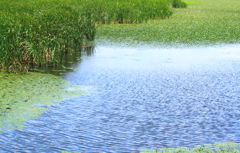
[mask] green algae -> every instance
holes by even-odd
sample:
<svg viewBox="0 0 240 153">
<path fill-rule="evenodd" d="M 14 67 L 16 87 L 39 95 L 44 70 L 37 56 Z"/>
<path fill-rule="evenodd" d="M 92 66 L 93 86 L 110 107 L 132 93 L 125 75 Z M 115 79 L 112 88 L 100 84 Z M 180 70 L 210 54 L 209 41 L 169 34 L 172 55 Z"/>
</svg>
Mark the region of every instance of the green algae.
<svg viewBox="0 0 240 153">
<path fill-rule="evenodd" d="M 16 129 L 20 129 L 24 127 L 24 123 L 29 119 L 35 119 L 48 109 L 48 106 L 57 104 L 61 101 L 77 96 L 82 95 L 88 93 L 82 90 L 80 86 L 74 86 L 57 76 L 52 75 L 48 74 L 34 73 L 29 73 L 24 75 L 20 75 L 5 73 L 0 73 L 0 133 L 6 130 Z"/>
<path fill-rule="evenodd" d="M 159 150 L 147 149 L 141 150 L 141 152 L 139 153 L 240 153 L 240 143 L 228 142 L 226 143 L 214 143 L 210 144 L 198 145 L 193 148 L 180 147 L 174 148 L 160 148 Z"/>
</svg>

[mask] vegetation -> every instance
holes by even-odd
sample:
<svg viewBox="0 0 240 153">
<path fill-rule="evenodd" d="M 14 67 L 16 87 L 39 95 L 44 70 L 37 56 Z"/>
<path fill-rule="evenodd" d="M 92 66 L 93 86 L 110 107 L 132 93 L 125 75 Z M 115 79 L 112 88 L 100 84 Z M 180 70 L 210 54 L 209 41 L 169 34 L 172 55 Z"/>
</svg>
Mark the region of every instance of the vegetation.
<svg viewBox="0 0 240 153">
<path fill-rule="evenodd" d="M 46 111 L 49 105 L 57 104 L 57 101 L 61 101 L 65 99 L 71 98 L 79 95 L 85 94 L 88 92 L 82 90 L 79 86 L 74 86 L 59 77 L 52 75 L 48 74 L 34 73 L 28 73 L 24 75 L 18 75 L 6 73 L 0 73 L 0 81 L 1 79 L 0 88 L 0 133 L 6 130 L 15 129 L 19 129 L 23 127 L 23 123 L 27 120 L 36 118 L 45 111 Z"/>
<path fill-rule="evenodd" d="M 18 72 L 27 71 L 31 65 L 43 65 L 48 64 L 55 65 L 61 62 L 61 57 L 66 53 L 80 50 L 85 40 L 86 39 L 93 40 L 96 32 L 96 23 L 140 23 L 145 22 L 150 18 L 167 18 L 172 15 L 171 0 L 99 0 L 0 0 L 0 19 L 0 69 L 9 72 Z"/>
<path fill-rule="evenodd" d="M 187 7 L 187 3 L 183 1 L 179 0 L 173 0 L 172 5 L 174 8 L 186 8 Z"/>
<path fill-rule="evenodd" d="M 218 143 L 208 144 L 196 146 L 193 148 L 180 147 L 176 148 L 160 148 L 159 150 L 145 149 L 140 151 L 140 153 L 240 153 L 240 143 L 226 142 L 228 143 Z M 65 151 L 60 152 L 63 153 L 70 153 L 72 152 Z M 75 151 L 74 153 L 76 153 Z"/>
<path fill-rule="evenodd" d="M 0 4 L 2 7 L 0 9 L 1 14 L 0 19 L 0 33 L 1 37 L 0 46 L 0 68 L 1 68 L 8 72 L 12 72 L 27 71 L 31 64 L 36 64 L 40 65 L 48 63 L 57 64 L 61 59 L 62 54 L 75 50 L 80 48 L 83 41 L 86 24 L 90 25 L 94 25 L 95 23 L 86 20 L 79 14 L 83 13 L 78 9 L 74 7 L 74 3 L 70 1 L 48 0 L 40 0 L 36 1 L 32 0 L 26 0 L 22 1 L 16 0 L 2 0 Z"/>
<path fill-rule="evenodd" d="M 214 0 L 198 0 L 195 2 L 191 2 L 187 1 L 188 7 L 185 9 L 173 9 L 173 13 L 172 17 L 166 20 L 151 20 L 147 23 L 134 25 L 116 25 L 112 24 L 108 25 L 100 25 L 97 30 L 96 43 L 98 45 L 113 45 L 126 44 L 132 46 L 138 46 L 142 44 L 154 45 L 163 47 L 164 46 L 172 46 L 176 47 L 181 46 L 189 46 L 227 44 L 233 44 L 240 43 L 240 14 L 239 16 L 240 0 L 218 0 L 217 2 Z"/>
<path fill-rule="evenodd" d="M 193 148 L 177 147 L 179 148 L 162 148 L 158 150 L 142 150 L 141 153 L 240 153 L 240 145 L 239 143 L 235 143 L 229 142 L 227 143 L 217 143 L 201 145 L 197 146 Z"/>
</svg>

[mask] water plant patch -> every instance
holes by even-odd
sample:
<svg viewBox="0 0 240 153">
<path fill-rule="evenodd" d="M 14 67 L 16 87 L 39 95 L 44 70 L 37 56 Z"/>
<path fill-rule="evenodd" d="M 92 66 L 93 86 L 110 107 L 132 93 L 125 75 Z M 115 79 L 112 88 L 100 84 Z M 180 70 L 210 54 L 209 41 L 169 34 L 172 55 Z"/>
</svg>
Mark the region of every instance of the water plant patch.
<svg viewBox="0 0 240 153">
<path fill-rule="evenodd" d="M 99 0 L 43 0 L 39 1 L 31 0 L 0 0 L 0 19 L 0 69 L 9 72 L 27 72 L 31 65 L 56 65 L 61 62 L 61 58 L 64 54 L 75 51 L 81 51 L 85 39 L 94 41 L 96 33 L 96 24 L 121 23 L 141 23 L 146 21 L 151 18 L 169 18 L 172 14 L 171 0 Z"/>
<path fill-rule="evenodd" d="M 183 1 L 187 4 L 203 4 L 203 2 L 195 2 Z"/>
<path fill-rule="evenodd" d="M 18 75 L 6 73 L 0 73 L 0 129 L 0 133 L 6 130 L 15 129 L 20 129 L 24 127 L 24 123 L 29 119 L 33 119 L 36 118 L 48 109 L 48 106 L 57 104 L 61 101 L 65 99 L 72 98 L 80 95 L 88 93 L 80 88 L 82 87 L 72 85 L 68 82 L 60 78 L 60 77 L 48 74 L 34 73 L 30 73 L 23 75 Z"/>
<path fill-rule="evenodd" d="M 209 46 L 221 44 L 240 44 L 240 14 L 239 16 L 240 0 L 218 0 L 218 3 L 214 0 L 199 0 L 196 2 L 203 3 L 200 5 L 190 5 L 186 8 L 177 9 L 173 9 L 173 14 L 170 19 L 162 20 L 150 20 L 146 23 L 135 25 L 100 25 L 97 30 L 96 43 L 98 45 L 114 45 L 125 44 L 131 46 L 138 46 L 144 44 L 159 46 L 169 46 L 173 47 L 184 46 Z"/>
<path fill-rule="evenodd" d="M 231 142 L 227 142 L 225 143 L 214 143 L 210 144 L 198 145 L 192 148 L 181 147 L 175 148 L 160 148 L 159 150 L 155 150 L 147 149 L 141 151 L 141 153 L 240 153 L 240 144 L 238 143 Z"/>
</svg>

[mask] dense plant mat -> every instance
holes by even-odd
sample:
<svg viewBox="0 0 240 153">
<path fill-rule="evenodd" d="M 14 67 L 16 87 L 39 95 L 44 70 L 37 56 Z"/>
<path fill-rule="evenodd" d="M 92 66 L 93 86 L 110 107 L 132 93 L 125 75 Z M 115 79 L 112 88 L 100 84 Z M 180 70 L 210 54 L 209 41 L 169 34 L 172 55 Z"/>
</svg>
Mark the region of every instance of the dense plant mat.
<svg viewBox="0 0 240 153">
<path fill-rule="evenodd" d="M 56 104 L 61 101 L 65 99 L 71 98 L 80 95 L 88 93 L 82 90 L 79 86 L 74 86 L 59 77 L 52 75 L 48 74 L 34 73 L 29 73 L 22 75 L 18 75 L 6 73 L 0 73 L 0 81 L 1 79 L 0 86 L 0 133 L 5 130 L 16 129 L 20 129 L 24 127 L 24 123 L 29 119 L 33 119 L 36 118 L 49 108 L 48 106 Z"/>
<path fill-rule="evenodd" d="M 181 0 L 173 0 L 172 2 L 172 6 L 175 8 L 186 8 L 187 7 L 187 3 Z"/>
<path fill-rule="evenodd" d="M 176 47 L 181 46 L 214 45 L 221 44 L 233 44 L 240 43 L 240 14 L 239 10 L 240 6 L 240 0 L 218 0 L 216 3 L 216 0 L 199 0 L 195 2 L 188 1 L 187 3 L 189 4 L 187 8 L 173 9 L 174 11 L 173 15 L 171 18 L 164 20 L 151 20 L 147 23 L 143 24 L 129 25 L 101 25 L 97 30 L 96 43 L 99 45 L 116 45 L 120 43 L 124 43 L 131 46 L 137 46 L 143 44 L 163 46 L 165 45 L 170 46 Z"/>
<path fill-rule="evenodd" d="M 0 12 L 0 60 L 0 68 L 1 68 L 8 72 L 12 72 L 27 71 L 30 64 L 37 64 L 39 65 L 49 63 L 58 63 L 61 58 L 63 52 L 68 52 L 80 48 L 84 37 L 85 24 L 95 24 L 90 21 L 85 21 L 85 19 L 80 16 L 80 10 L 74 7 L 73 3 L 71 1 L 47 0 L 36 0 L 38 1 L 30 0 L 1 0 L 0 5 L 1 5 Z"/>
<path fill-rule="evenodd" d="M 84 0 L 87 2 L 84 2 L 87 7 L 85 8 L 85 12 L 87 12 L 87 14 L 92 14 L 96 19 L 94 20 L 98 20 L 98 23 L 139 23 L 146 22 L 148 19 L 153 18 L 160 18 L 162 19 L 170 17 L 172 14 L 171 3 L 172 5 L 172 0 L 113 0 Z"/>
<path fill-rule="evenodd" d="M 161 148 L 158 150 L 152 150 L 150 149 L 142 150 L 141 153 L 240 153 L 240 144 L 238 143 L 229 142 L 225 143 L 215 143 L 211 144 L 199 145 L 193 148 L 180 147 L 176 148 Z"/>
<path fill-rule="evenodd" d="M 67 52 L 80 51 L 85 39 L 89 40 L 93 40 L 95 37 L 97 23 L 139 23 L 147 21 L 150 18 L 167 18 L 172 15 L 171 0 L 99 0 L 0 0 L 0 6 L 0 69 L 9 72 L 27 72 L 31 64 L 32 65 L 42 65 L 49 64 L 53 65 L 61 63 L 61 57 Z"/>
<path fill-rule="evenodd" d="M 217 143 L 201 145 L 196 146 L 193 148 L 180 147 L 174 148 L 161 148 L 158 150 L 148 149 L 144 149 L 139 152 L 142 153 L 240 153 L 240 143 L 226 142 L 228 143 Z M 63 151 L 60 152 L 63 153 L 73 153 L 73 152 Z M 74 152 L 74 153 L 78 153 L 76 152 Z"/>
</svg>

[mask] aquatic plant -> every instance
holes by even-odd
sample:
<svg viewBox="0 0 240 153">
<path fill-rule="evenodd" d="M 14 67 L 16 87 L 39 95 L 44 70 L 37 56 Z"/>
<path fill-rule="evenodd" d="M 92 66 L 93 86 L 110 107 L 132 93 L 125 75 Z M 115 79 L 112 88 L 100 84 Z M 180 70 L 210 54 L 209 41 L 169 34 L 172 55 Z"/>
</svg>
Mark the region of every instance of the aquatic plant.
<svg viewBox="0 0 240 153">
<path fill-rule="evenodd" d="M 59 77 L 52 75 L 48 74 L 34 73 L 29 73 L 22 75 L 18 75 L 6 73 L 0 73 L 0 81 L 1 79 L 0 88 L 0 133 L 6 130 L 15 129 L 20 129 L 24 127 L 24 124 L 27 120 L 36 118 L 48 109 L 49 106 L 58 104 L 60 101 L 87 93 L 87 91 L 83 91 L 80 86 L 74 86 Z"/>
<path fill-rule="evenodd" d="M 147 21 L 150 18 L 155 18 L 153 17 L 162 18 L 166 18 L 171 16 L 172 14 L 171 4 L 171 0 L 114 0 L 116 1 L 108 0 L 89 0 L 91 1 L 86 1 L 84 2 L 86 7 L 83 8 L 86 13 L 85 16 L 89 18 L 89 17 L 95 20 L 99 23 L 107 24 L 112 23 L 139 23 Z"/>
<path fill-rule="evenodd" d="M 139 152 L 142 153 L 240 153 L 240 143 L 226 142 L 228 143 L 217 143 L 201 145 L 198 145 L 192 148 L 181 147 L 173 148 L 161 148 L 158 150 L 148 149 L 144 149 Z M 63 153 L 74 153 L 72 152 L 64 151 L 60 152 Z M 75 153 L 77 153 L 78 152 L 74 152 Z"/>
<path fill-rule="evenodd" d="M 169 46 L 175 47 L 182 46 L 190 46 L 228 44 L 240 43 L 240 14 L 239 16 L 240 0 L 218 0 L 218 3 L 214 0 L 199 0 L 196 2 L 187 2 L 189 6 L 185 9 L 173 9 L 173 14 L 170 19 L 164 20 L 150 20 L 146 23 L 134 25 L 129 24 L 119 25 L 99 25 L 98 30 L 97 28 L 96 43 L 98 45 L 119 45 L 120 43 L 132 46 L 137 46 L 147 44 L 151 46 L 162 46 L 160 47 Z"/>
<path fill-rule="evenodd" d="M 193 148 L 180 147 L 176 148 L 160 148 L 159 150 L 145 149 L 140 152 L 143 153 L 240 153 L 240 144 L 238 143 L 228 142 L 226 143 L 217 143 L 201 145 L 196 146 Z"/>
<path fill-rule="evenodd" d="M 183 1 L 187 4 L 203 4 L 203 2 L 195 2 Z"/>
<path fill-rule="evenodd" d="M 150 18 L 166 18 L 172 15 L 172 11 L 170 5 L 172 0 L 118 0 L 114 1 L 110 0 L 37 0 L 0 0 L 0 19 L 0 69 L 9 72 L 27 72 L 31 65 L 45 65 L 49 64 L 54 65 L 61 63 L 61 56 L 69 52 L 77 51 L 81 50 L 84 39 L 94 40 L 96 32 L 96 23 L 139 23 L 147 21 Z"/>
<path fill-rule="evenodd" d="M 4 12 L 0 15 L 0 33 L 1 37 L 0 46 L 0 55 L 1 59 L 0 64 L 1 68 L 8 72 L 12 72 L 27 71 L 31 64 L 36 64 L 40 65 L 49 63 L 56 64 L 60 61 L 60 58 L 64 53 L 73 51 L 81 47 L 81 44 L 84 37 L 83 33 L 85 24 L 80 15 L 81 12 L 77 9 L 73 7 L 73 4 L 66 2 L 63 6 L 61 1 L 49 1 L 51 0 L 37 1 L 28 0 L 20 2 L 12 0 L 7 2 L 4 0 L 0 2 L 1 7 L 0 11 Z M 88 23 L 92 23 L 89 20 Z"/>
<path fill-rule="evenodd" d="M 175 8 L 186 8 L 187 7 L 187 3 L 181 0 L 173 0 L 172 2 L 172 6 Z"/>
</svg>

